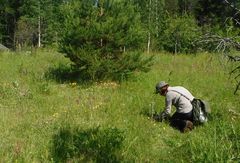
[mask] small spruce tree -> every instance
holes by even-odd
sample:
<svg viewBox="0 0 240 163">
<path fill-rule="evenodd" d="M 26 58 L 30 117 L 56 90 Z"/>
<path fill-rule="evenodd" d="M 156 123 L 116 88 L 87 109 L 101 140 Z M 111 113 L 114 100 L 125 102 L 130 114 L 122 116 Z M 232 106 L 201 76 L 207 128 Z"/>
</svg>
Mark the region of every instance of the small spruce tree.
<svg viewBox="0 0 240 163">
<path fill-rule="evenodd" d="M 135 10 L 134 6 L 129 1 L 109 1 L 111 0 L 87 1 L 82 0 L 78 1 L 73 1 L 64 6 L 63 9 L 64 18 L 63 27 L 62 38 L 60 42 L 60 51 L 66 55 L 73 63 L 74 67 L 83 77 L 91 80 L 114 79 L 124 79 L 128 77 L 136 71 L 148 71 L 152 62 L 152 57 L 144 58 L 140 52 L 135 52 L 141 49 L 144 39 L 144 34 L 145 34 L 141 25 L 140 16 Z"/>
</svg>

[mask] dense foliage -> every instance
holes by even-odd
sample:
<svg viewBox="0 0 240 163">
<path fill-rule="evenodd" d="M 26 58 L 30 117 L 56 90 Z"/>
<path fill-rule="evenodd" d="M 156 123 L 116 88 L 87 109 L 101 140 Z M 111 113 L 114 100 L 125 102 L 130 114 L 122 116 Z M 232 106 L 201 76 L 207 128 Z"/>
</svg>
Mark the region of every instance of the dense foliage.
<svg viewBox="0 0 240 163">
<path fill-rule="evenodd" d="M 220 29 L 221 31 L 226 32 L 226 26 L 230 26 L 235 29 L 239 27 L 239 13 L 237 9 L 240 5 L 240 0 L 223 0 L 219 1 L 207 0 L 198 1 L 182 0 L 160 0 L 156 1 L 152 0 L 132 0 L 128 2 L 140 12 L 141 23 L 144 28 L 145 33 L 141 33 L 140 37 L 144 39 L 144 43 L 140 47 L 145 50 L 165 50 L 169 51 L 169 47 L 164 46 L 161 40 L 169 40 L 168 36 L 164 34 L 169 27 L 178 26 L 177 23 L 185 16 L 181 23 L 181 26 L 192 26 L 188 28 L 203 31 L 203 34 L 210 32 L 216 32 Z M 5 0 L 1 0 L 0 13 L 0 43 L 11 48 L 20 48 L 26 46 L 48 46 L 57 45 L 62 36 L 62 7 L 65 7 L 74 0 L 64 1 L 66 0 L 39 0 L 25 0 L 21 1 L 15 0 L 9 1 Z M 188 39 L 188 42 L 184 41 L 180 45 L 188 48 L 178 48 L 177 52 L 190 52 L 192 47 L 188 45 L 192 40 L 194 33 L 189 33 L 184 39 Z M 85 2 L 100 9 L 101 5 L 105 3 L 105 0 L 93 0 Z M 117 15 L 115 11 L 112 16 L 118 17 L 115 23 L 121 24 L 124 19 L 121 14 Z M 111 4 L 112 3 L 124 2 L 126 0 L 108 0 L 107 2 Z M 185 22 L 186 14 L 194 20 Z M 177 40 L 170 39 L 170 44 L 175 44 Z M 173 23 L 169 18 L 176 18 Z M 124 30 L 120 30 L 116 33 L 120 33 Z M 126 13 L 127 11 L 130 6 L 126 7 Z M 106 5 L 101 8 L 105 9 Z M 138 13 L 135 17 L 139 17 Z M 132 19 L 135 19 L 132 14 Z M 112 23 L 109 20 L 108 23 Z"/>
<path fill-rule="evenodd" d="M 167 19 L 167 26 L 163 33 L 163 36 L 164 40 L 162 40 L 162 44 L 165 50 L 166 50 L 173 53 L 184 53 L 195 52 L 197 49 L 196 40 L 198 40 L 201 35 L 201 31 L 199 27 L 197 26 L 194 18 L 187 15 L 186 15 L 174 18 L 171 17 Z"/>
</svg>

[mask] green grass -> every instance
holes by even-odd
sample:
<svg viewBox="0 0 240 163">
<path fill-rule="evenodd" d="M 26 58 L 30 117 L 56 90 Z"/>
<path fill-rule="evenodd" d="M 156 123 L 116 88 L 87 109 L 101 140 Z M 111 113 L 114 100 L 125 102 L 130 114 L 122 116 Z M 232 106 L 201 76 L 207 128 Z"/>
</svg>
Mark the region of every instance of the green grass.
<svg viewBox="0 0 240 163">
<path fill-rule="evenodd" d="M 68 161 L 79 162 L 93 161 L 98 162 L 116 162 L 120 161 L 127 162 L 217 162 L 240 161 L 240 101 L 239 95 L 232 95 L 235 88 L 234 81 L 227 75 L 232 66 L 216 54 L 180 55 L 156 54 L 155 63 L 152 70 L 145 74 L 140 73 L 136 78 L 120 84 L 112 82 L 92 83 L 82 83 L 70 75 L 66 75 L 71 63 L 67 59 L 53 51 L 41 51 L 33 54 L 29 52 L 23 53 L 0 53 L 0 162 L 64 162 Z M 212 111 L 210 120 L 206 125 L 195 128 L 192 132 L 184 134 L 171 128 L 168 124 L 155 122 L 149 119 L 147 115 L 153 109 L 159 112 L 164 106 L 164 98 L 153 94 L 155 85 L 159 80 L 164 80 L 173 85 L 182 85 L 191 91 L 195 97 L 202 98 L 210 103 Z"/>
</svg>

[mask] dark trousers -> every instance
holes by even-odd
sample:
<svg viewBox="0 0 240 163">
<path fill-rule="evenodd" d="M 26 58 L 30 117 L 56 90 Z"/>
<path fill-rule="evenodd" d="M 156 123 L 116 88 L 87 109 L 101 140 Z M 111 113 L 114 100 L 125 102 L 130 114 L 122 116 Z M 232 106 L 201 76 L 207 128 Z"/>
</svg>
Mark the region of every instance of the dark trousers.
<svg viewBox="0 0 240 163">
<path fill-rule="evenodd" d="M 170 125 L 175 128 L 181 131 L 183 130 L 186 125 L 186 121 L 188 120 L 192 122 L 193 122 L 193 115 L 192 111 L 188 113 L 181 113 L 175 112 L 171 118 L 170 119 Z"/>
</svg>

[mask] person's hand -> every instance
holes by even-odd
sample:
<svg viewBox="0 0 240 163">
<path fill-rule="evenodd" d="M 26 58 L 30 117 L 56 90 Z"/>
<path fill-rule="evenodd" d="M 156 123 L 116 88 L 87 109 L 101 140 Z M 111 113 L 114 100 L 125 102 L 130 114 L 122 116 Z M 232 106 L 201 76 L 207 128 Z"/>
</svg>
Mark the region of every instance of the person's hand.
<svg viewBox="0 0 240 163">
<path fill-rule="evenodd" d="M 160 122 L 167 121 L 169 120 L 170 116 L 163 111 L 159 114 L 160 120 Z"/>
<path fill-rule="evenodd" d="M 156 111 L 153 115 L 152 113 L 152 119 L 153 119 L 158 122 L 160 122 L 169 121 L 170 117 L 170 116 L 163 111 L 158 114 Z"/>
<path fill-rule="evenodd" d="M 158 122 L 161 122 L 161 118 L 160 114 L 156 113 L 155 112 L 152 116 L 153 119 Z"/>
</svg>

